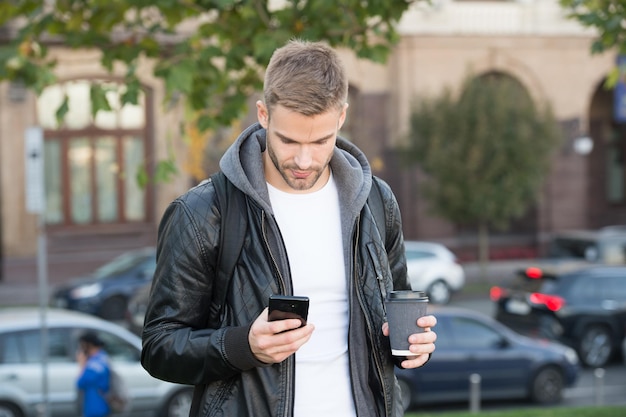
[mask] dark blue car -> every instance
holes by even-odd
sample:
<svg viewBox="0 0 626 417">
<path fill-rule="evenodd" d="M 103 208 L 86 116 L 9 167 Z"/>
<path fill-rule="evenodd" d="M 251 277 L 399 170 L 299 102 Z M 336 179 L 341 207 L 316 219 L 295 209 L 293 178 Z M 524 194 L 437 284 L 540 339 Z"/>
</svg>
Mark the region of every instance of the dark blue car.
<svg viewBox="0 0 626 417">
<path fill-rule="evenodd" d="M 481 400 L 491 400 L 527 398 L 540 404 L 549 404 L 561 401 L 563 388 L 575 385 L 580 368 L 576 353 L 573 349 L 556 343 L 531 339 L 516 333 L 488 316 L 469 310 L 454 308 L 434 308 L 430 310 L 437 318 L 438 322 L 435 330 L 437 334 L 436 349 L 427 365 L 417 369 L 395 369 L 402 389 L 405 409 L 418 404 L 430 404 L 444 402 L 465 402 L 469 400 L 470 376 L 477 373 L 480 377 Z"/>
<path fill-rule="evenodd" d="M 75 310 L 94 315 L 109 320 L 121 320 L 125 317 L 128 301 L 138 290 L 150 284 L 152 280 L 156 266 L 156 252 L 155 248 L 150 247 L 126 252 L 100 267 L 88 276 L 76 279 L 64 285 L 57 287 L 53 295 L 52 303 L 57 307 Z"/>
</svg>

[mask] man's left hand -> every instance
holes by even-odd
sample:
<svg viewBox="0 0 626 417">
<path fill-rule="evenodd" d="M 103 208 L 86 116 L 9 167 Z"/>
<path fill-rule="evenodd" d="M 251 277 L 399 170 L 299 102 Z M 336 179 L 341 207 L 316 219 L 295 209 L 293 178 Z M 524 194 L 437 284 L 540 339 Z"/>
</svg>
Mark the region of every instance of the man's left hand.
<svg viewBox="0 0 626 417">
<path fill-rule="evenodd" d="M 405 360 L 401 362 L 401 366 L 406 369 L 415 368 L 422 366 L 427 362 L 431 354 L 435 349 L 435 342 L 437 337 L 436 333 L 431 329 L 436 325 L 437 321 L 433 315 L 420 317 L 417 321 L 417 325 L 425 330 L 423 333 L 416 333 L 409 336 L 410 345 L 409 350 L 416 355 L 408 356 Z M 389 333 L 388 323 L 384 323 L 382 330 L 384 335 L 388 337 Z"/>
</svg>

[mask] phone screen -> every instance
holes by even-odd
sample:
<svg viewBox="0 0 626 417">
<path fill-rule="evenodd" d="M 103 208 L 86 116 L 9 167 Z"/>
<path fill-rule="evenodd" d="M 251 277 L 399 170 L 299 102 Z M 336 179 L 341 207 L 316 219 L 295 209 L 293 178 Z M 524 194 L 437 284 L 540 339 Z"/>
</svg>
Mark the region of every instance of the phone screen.
<svg viewBox="0 0 626 417">
<path fill-rule="evenodd" d="M 309 298 L 304 296 L 271 295 L 269 299 L 269 321 L 273 321 L 278 320 L 294 318 L 300 319 L 301 323 L 301 327 L 305 325 L 308 317 Z"/>
</svg>

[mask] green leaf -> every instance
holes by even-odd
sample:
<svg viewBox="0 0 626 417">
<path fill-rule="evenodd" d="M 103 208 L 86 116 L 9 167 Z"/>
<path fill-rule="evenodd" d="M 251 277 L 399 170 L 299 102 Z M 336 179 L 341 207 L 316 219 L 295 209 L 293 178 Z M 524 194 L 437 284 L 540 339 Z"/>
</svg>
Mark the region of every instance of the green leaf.
<svg viewBox="0 0 626 417">
<path fill-rule="evenodd" d="M 156 183 L 163 183 L 170 182 L 173 177 L 179 172 L 177 168 L 174 160 L 170 158 L 170 159 L 159 161 L 157 162 L 156 166 L 154 179 Z"/>
<path fill-rule="evenodd" d="M 604 84 L 605 89 L 613 89 L 619 80 L 621 74 L 620 69 L 616 66 L 610 71 Z"/>
<path fill-rule="evenodd" d="M 192 90 L 194 73 L 196 69 L 195 65 L 189 60 L 184 60 L 175 63 L 170 67 L 169 67 L 166 79 L 167 86 L 169 91 L 177 91 L 188 95 Z"/>
<path fill-rule="evenodd" d="M 92 83 L 90 87 L 91 113 L 94 118 L 100 110 L 111 111 L 112 109 L 106 95 L 107 90 L 97 83 Z"/>
<path fill-rule="evenodd" d="M 149 176 L 145 166 L 146 165 L 142 164 L 138 167 L 135 178 L 137 183 L 139 187 L 145 189 L 148 184 L 149 180 Z"/>
<path fill-rule="evenodd" d="M 61 126 L 63 124 L 64 120 L 65 117 L 69 110 L 69 97 L 65 94 L 62 102 L 58 109 L 56 110 L 55 114 L 57 125 Z"/>
</svg>

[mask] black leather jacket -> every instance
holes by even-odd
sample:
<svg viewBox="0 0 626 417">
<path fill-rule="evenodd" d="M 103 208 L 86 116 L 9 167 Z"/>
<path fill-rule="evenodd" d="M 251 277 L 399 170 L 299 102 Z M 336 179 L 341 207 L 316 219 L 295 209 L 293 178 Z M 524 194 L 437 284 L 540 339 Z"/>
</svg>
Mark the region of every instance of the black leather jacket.
<svg viewBox="0 0 626 417">
<path fill-rule="evenodd" d="M 210 181 L 191 190 L 173 202 L 164 214 L 159 230 L 157 266 L 143 333 L 142 363 L 149 373 L 160 379 L 196 386 L 191 416 L 293 416 L 294 357 L 273 365 L 262 364 L 252 355 L 248 342 L 248 332 L 252 323 L 267 305 L 269 294 L 292 294 L 288 260 L 280 232 L 265 198 L 253 195 L 247 189 L 247 234 L 241 255 L 230 282 L 222 283 L 215 279 L 221 213 L 215 201 L 215 191 Z M 357 416 L 403 416 L 400 395 L 393 369 L 395 364 L 388 342 L 381 329 L 386 320 L 383 301 L 387 291 L 408 288 L 399 208 L 391 190 L 384 182 L 381 188 L 386 210 L 386 244 L 382 240 L 365 200 L 371 186 L 372 175 L 366 170 L 357 190 L 341 192 L 341 178 L 336 174 L 341 201 L 349 194 L 361 205 L 347 209 L 342 201 L 342 216 L 352 216 L 352 222 L 343 225 L 350 316 L 349 343 L 350 372 Z M 254 126 L 242 134 L 236 149 L 237 159 L 250 148 L 250 135 L 260 140 L 252 147 L 262 149 L 264 133 Z M 226 300 L 221 321 L 209 313 L 216 285 L 227 285 Z M 341 140 L 331 165 L 335 174 L 344 171 L 341 153 L 354 152 L 354 146 Z M 232 168 L 222 162 L 222 169 L 237 186 L 241 179 L 233 177 Z M 362 165 L 364 159 L 360 153 L 357 158 Z"/>
</svg>

